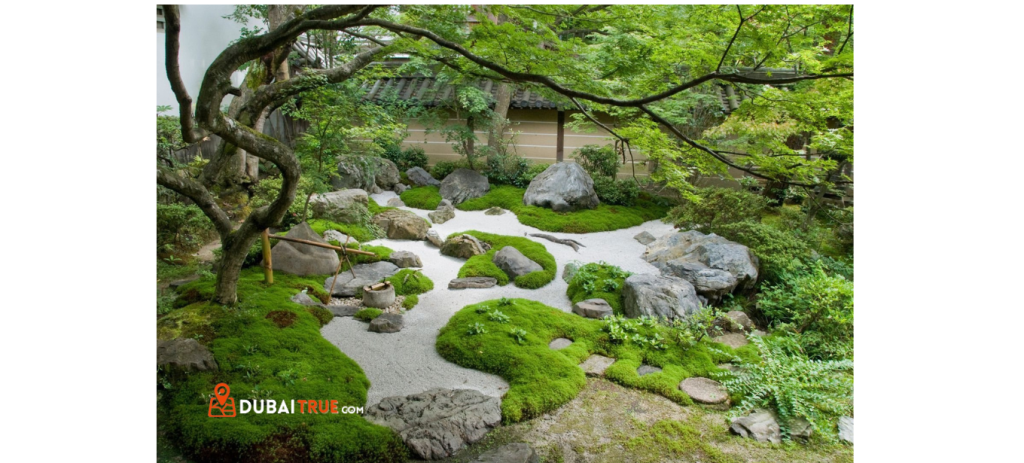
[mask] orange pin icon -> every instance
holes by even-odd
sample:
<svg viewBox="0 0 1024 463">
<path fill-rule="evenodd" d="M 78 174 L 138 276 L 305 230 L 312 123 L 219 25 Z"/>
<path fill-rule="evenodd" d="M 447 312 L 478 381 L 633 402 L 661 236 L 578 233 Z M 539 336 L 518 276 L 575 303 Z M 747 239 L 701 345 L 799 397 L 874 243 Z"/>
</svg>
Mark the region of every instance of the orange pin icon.
<svg viewBox="0 0 1024 463">
<path fill-rule="evenodd" d="M 214 389 L 214 398 L 210 399 L 208 417 L 232 417 L 236 416 L 235 408 L 233 399 L 229 397 L 230 391 L 230 387 L 225 383 L 218 383 Z"/>
<path fill-rule="evenodd" d="M 217 401 L 220 406 L 223 407 L 230 393 L 230 387 L 225 383 L 219 383 L 216 387 L 215 385 L 214 393 Z"/>
</svg>

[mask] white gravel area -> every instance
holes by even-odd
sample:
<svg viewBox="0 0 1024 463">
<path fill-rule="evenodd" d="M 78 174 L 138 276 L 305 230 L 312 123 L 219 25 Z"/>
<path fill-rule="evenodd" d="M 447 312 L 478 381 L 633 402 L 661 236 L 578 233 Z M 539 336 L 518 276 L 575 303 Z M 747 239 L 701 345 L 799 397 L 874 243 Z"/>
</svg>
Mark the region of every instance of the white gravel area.
<svg viewBox="0 0 1024 463">
<path fill-rule="evenodd" d="M 442 255 L 437 248 L 424 241 L 378 239 L 369 243 L 412 252 L 420 257 L 424 265 L 422 272 L 435 283 L 435 289 L 421 295 L 419 305 L 404 314 L 404 327 L 399 333 L 381 334 L 367 331 L 367 324 L 349 317 L 337 317 L 321 329 L 322 335 L 360 365 L 371 382 L 367 404 L 375 404 L 385 397 L 411 395 L 437 387 L 473 389 L 500 398 L 508 389 L 508 383 L 498 376 L 464 368 L 444 360 L 435 350 L 437 333 L 455 312 L 467 305 L 502 297 L 527 298 L 569 312 L 572 307 L 566 293 L 567 285 L 560 277 L 566 263 L 575 260 L 585 263 L 603 261 L 635 273 L 659 274 L 658 270 L 640 257 L 646 248 L 632 237 L 645 230 L 657 238 L 673 230 L 670 224 L 652 221 L 631 228 L 599 233 L 571 234 L 546 232 L 521 224 L 512 212 L 497 216 L 488 216 L 482 211 L 456 211 L 456 218 L 434 227 L 442 238 L 454 232 L 473 230 L 512 236 L 523 236 L 527 233 L 547 233 L 559 237 L 571 237 L 584 245 L 577 254 L 571 247 L 532 237 L 528 238 L 544 245 L 557 261 L 558 274 L 552 282 L 541 288 L 532 290 L 517 288 L 512 284 L 484 289 L 447 290 L 448 282 L 456 277 L 465 260 Z M 381 205 L 397 195 L 391 191 L 370 196 Z M 430 211 L 402 207 L 425 218 Z"/>
</svg>

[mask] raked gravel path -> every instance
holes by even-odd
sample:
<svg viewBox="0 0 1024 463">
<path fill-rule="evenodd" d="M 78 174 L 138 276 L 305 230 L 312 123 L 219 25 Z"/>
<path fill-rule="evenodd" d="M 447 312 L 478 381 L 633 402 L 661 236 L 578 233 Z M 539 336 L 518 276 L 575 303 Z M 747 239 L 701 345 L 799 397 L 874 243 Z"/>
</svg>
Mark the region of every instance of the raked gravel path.
<svg viewBox="0 0 1024 463">
<path fill-rule="evenodd" d="M 532 237 L 527 237 L 544 245 L 556 260 L 558 267 L 557 277 L 546 286 L 533 290 L 517 288 L 512 284 L 484 289 L 447 290 L 448 282 L 455 278 L 464 260 L 441 255 L 438 249 L 423 241 L 381 239 L 368 243 L 413 252 L 420 257 L 424 265 L 422 272 L 435 283 L 435 289 L 421 295 L 419 305 L 404 314 L 404 327 L 400 333 L 386 334 L 367 332 L 367 324 L 350 317 L 337 317 L 321 329 L 322 335 L 360 365 L 371 382 L 367 404 L 375 404 L 385 397 L 411 395 L 437 387 L 473 389 L 498 398 L 508 390 L 508 383 L 498 376 L 458 366 L 443 359 L 435 350 L 437 334 L 455 312 L 467 305 L 502 297 L 523 298 L 538 301 L 567 312 L 571 311 L 571 304 L 566 294 L 567 285 L 560 276 L 566 262 L 576 260 L 582 263 L 604 261 L 635 273 L 659 274 L 658 270 L 640 257 L 646 248 L 632 237 L 645 230 L 658 237 L 672 231 L 672 225 L 653 220 L 634 227 L 608 232 L 584 234 L 551 233 L 521 224 L 512 212 L 497 216 L 488 216 L 482 211 L 456 211 L 455 218 L 443 224 L 433 226 L 442 238 L 454 232 L 473 230 L 512 236 L 523 236 L 527 233 L 547 233 L 560 237 L 571 237 L 586 246 L 575 252 L 571 247 Z M 392 192 L 371 195 L 381 205 L 397 195 Z M 426 219 L 429 211 L 403 207 Z"/>
</svg>

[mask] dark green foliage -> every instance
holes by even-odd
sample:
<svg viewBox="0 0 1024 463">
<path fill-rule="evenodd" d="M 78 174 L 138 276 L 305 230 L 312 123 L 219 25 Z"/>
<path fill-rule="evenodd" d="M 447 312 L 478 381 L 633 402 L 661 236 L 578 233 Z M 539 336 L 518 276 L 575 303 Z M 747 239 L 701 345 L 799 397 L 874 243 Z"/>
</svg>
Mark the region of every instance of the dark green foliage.
<svg viewBox="0 0 1024 463">
<path fill-rule="evenodd" d="M 525 206 L 522 199 L 526 189 L 504 185 L 492 187 L 488 193 L 481 197 L 468 200 L 456 206 L 461 210 L 485 210 L 494 206 L 510 210 L 516 214 L 520 223 L 547 231 L 567 233 L 586 233 L 615 230 L 639 225 L 647 221 L 663 218 L 668 208 L 648 198 L 641 197 L 633 207 L 626 207 L 603 204 L 594 209 L 563 213 L 558 213 L 549 209 L 533 206 Z"/>
<path fill-rule="evenodd" d="M 497 184 L 512 185 L 518 187 L 526 187 L 532 179 L 526 181 L 526 175 L 529 171 L 532 164 L 529 160 L 514 154 L 506 154 L 494 153 L 487 157 L 487 169 L 486 176 L 492 184 Z"/>
<path fill-rule="evenodd" d="M 382 157 L 395 163 L 399 171 L 403 173 L 409 169 L 415 167 L 427 168 L 428 159 L 424 151 L 421 147 L 416 146 L 403 150 L 401 149 L 401 145 L 393 144 L 386 147 Z"/>
<path fill-rule="evenodd" d="M 413 187 L 400 194 L 400 198 L 407 207 L 429 210 L 435 210 L 442 199 L 437 186 L 427 186 Z"/>
<path fill-rule="evenodd" d="M 188 256 L 198 250 L 208 238 L 215 236 L 213 225 L 203 213 L 199 207 L 193 204 L 185 205 L 177 203 L 167 204 L 157 203 L 157 251 L 158 255 Z"/>
<path fill-rule="evenodd" d="M 509 283 L 509 277 L 492 262 L 494 254 L 506 246 L 511 246 L 517 249 L 525 256 L 542 266 L 543 270 L 519 276 L 514 282 L 517 287 L 532 289 L 543 287 L 553 280 L 557 271 L 557 265 L 553 257 L 542 244 L 533 241 L 526 238 L 492 234 L 472 230 L 464 232 L 454 233 L 450 236 L 468 234 L 488 243 L 493 247 L 486 253 L 472 257 L 459 269 L 458 278 L 473 277 L 493 277 L 498 280 L 498 284 L 503 286 Z"/>
<path fill-rule="evenodd" d="M 690 201 L 683 204 L 670 211 L 669 215 L 676 227 L 687 230 L 695 229 L 705 233 L 715 232 L 719 226 L 746 221 L 759 221 L 767 203 L 764 197 L 746 191 L 715 187 L 695 190 L 695 195 L 699 197 L 700 201 Z"/>
<path fill-rule="evenodd" d="M 615 178 L 618 172 L 620 161 L 619 157 L 612 147 L 608 145 L 603 146 L 591 145 L 586 145 L 577 149 L 572 155 L 576 162 L 588 172 L 596 181 L 598 177 L 604 177 Z"/>
<path fill-rule="evenodd" d="M 418 295 L 429 291 L 434 288 L 434 283 L 419 270 L 406 268 L 401 270 L 390 277 L 384 278 L 394 286 L 396 295 Z"/>
<path fill-rule="evenodd" d="M 810 422 L 816 434 L 830 441 L 836 440 L 837 418 L 849 415 L 853 410 L 850 399 L 853 388 L 853 375 L 845 373 L 853 370 L 853 362 L 848 360 L 834 361 L 818 361 L 810 360 L 800 352 L 799 346 L 789 338 L 749 336 L 752 344 L 758 349 L 762 361 L 744 362 L 743 369 L 726 378 L 723 383 L 730 392 L 743 398 L 731 412 L 731 416 L 741 416 L 753 409 L 762 407 L 774 409 L 778 415 L 783 437 L 788 439 L 790 428 L 795 418 L 804 417 Z"/>
<path fill-rule="evenodd" d="M 621 294 L 624 281 L 631 274 L 615 266 L 601 262 L 599 263 L 589 263 L 578 268 L 569 283 L 566 294 L 573 304 L 590 298 L 601 298 L 608 302 L 615 314 L 622 314 L 622 298 Z"/>
<path fill-rule="evenodd" d="M 384 312 L 378 308 L 369 307 L 358 311 L 354 315 L 355 318 L 362 321 L 368 322 L 380 316 Z"/>
<path fill-rule="evenodd" d="M 725 238 L 744 245 L 750 248 L 758 258 L 760 262 L 761 279 L 769 281 L 777 280 L 779 276 L 791 263 L 795 259 L 804 258 L 809 252 L 807 246 L 794 235 L 764 223 L 747 221 L 719 225 L 714 232 Z"/>
<path fill-rule="evenodd" d="M 796 261 L 792 269 L 784 273 L 779 284 L 764 287 L 757 305 L 779 331 L 799 334 L 797 339 L 808 356 L 814 359 L 832 360 L 852 357 L 854 320 L 853 283 L 838 275 L 828 275 L 823 264 L 815 263 L 808 267 Z"/>
<path fill-rule="evenodd" d="M 637 326 L 636 333 L 648 340 L 657 336 L 663 339 L 664 349 L 658 349 L 647 343 L 642 345 L 632 342 L 616 344 L 609 341 L 605 322 L 584 318 L 526 299 L 512 299 L 512 303 L 502 306 L 497 299 L 467 306 L 456 313 L 439 333 L 436 348 L 442 357 L 459 365 L 499 375 L 509 382 L 510 388 L 502 401 L 503 421 L 510 423 L 532 418 L 559 407 L 576 396 L 587 385 L 584 375 L 578 365 L 593 353 L 609 356 L 619 360 L 605 372 L 608 378 L 621 384 L 658 393 L 681 404 L 691 404 L 689 397 L 677 389 L 678 382 L 689 376 L 706 376 L 717 371 L 716 362 L 730 360 L 737 353 L 725 346 L 703 342 L 687 349 L 675 343 L 672 328 L 655 323 Z M 557 351 L 550 349 L 548 343 L 559 336 L 574 340 L 572 345 Z M 644 363 L 661 367 L 663 372 L 639 377 L 635 370 Z M 504 322 L 491 320 L 492 314 L 499 309 L 509 319 Z"/>
<path fill-rule="evenodd" d="M 371 241 L 380 238 L 377 234 L 378 230 L 357 224 L 350 224 L 338 223 L 320 219 L 312 219 L 307 222 L 313 230 L 321 235 L 327 230 L 335 230 L 350 236 L 354 239 L 360 242 Z"/>
<path fill-rule="evenodd" d="M 594 177 L 594 189 L 602 203 L 625 206 L 634 206 L 641 192 L 635 180 L 631 179 L 615 180 L 610 177 Z"/>
<path fill-rule="evenodd" d="M 457 161 L 438 161 L 430 170 L 431 175 L 436 179 L 442 180 L 455 170 L 461 168 L 469 168 L 469 164 L 464 158 Z"/>
<path fill-rule="evenodd" d="M 230 419 L 211 419 L 207 417 L 209 397 L 217 383 L 227 383 L 235 400 L 255 398 L 282 400 L 309 398 L 338 400 L 340 405 L 364 406 L 369 383 L 360 367 L 319 334 L 321 321 L 302 306 L 288 300 L 299 290 L 323 285 L 321 279 L 275 274 L 275 285 L 264 286 L 262 270 L 254 268 L 242 271 L 238 284 L 238 307 L 229 309 L 207 302 L 214 294 L 214 279 L 205 278 L 181 287 L 182 298 L 187 296 L 199 302 L 170 313 L 192 312 L 208 320 L 209 333 L 200 340 L 209 346 L 220 368 L 218 372 L 196 373 L 168 377 L 169 388 L 161 389 L 159 406 L 167 418 L 163 422 L 168 436 L 180 448 L 187 458 L 206 461 L 268 461 L 272 460 L 359 461 L 405 461 L 407 450 L 399 437 L 389 429 L 371 424 L 357 414 L 320 415 L 300 414 L 242 414 Z M 282 329 L 266 317 L 270 311 L 283 311 L 295 314 L 294 323 Z"/>
</svg>

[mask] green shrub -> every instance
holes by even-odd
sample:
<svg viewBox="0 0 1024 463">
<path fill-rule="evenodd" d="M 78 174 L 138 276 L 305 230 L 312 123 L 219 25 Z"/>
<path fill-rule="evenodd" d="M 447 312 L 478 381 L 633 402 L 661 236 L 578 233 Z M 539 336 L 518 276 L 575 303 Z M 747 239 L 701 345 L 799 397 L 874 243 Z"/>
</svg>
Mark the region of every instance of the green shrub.
<svg viewBox="0 0 1024 463">
<path fill-rule="evenodd" d="M 719 226 L 746 221 L 759 222 L 767 203 L 764 197 L 746 191 L 712 187 L 708 188 L 697 189 L 695 195 L 701 199 L 697 201 L 688 201 L 669 212 L 669 216 L 676 227 L 688 230 L 693 229 L 699 230 L 705 233 L 715 232 Z"/>
<path fill-rule="evenodd" d="M 506 185 L 493 186 L 488 193 L 481 197 L 468 200 L 455 207 L 461 210 L 485 210 L 491 207 L 498 207 L 510 210 L 515 213 L 520 223 L 546 231 L 566 233 L 588 233 L 614 230 L 636 226 L 648 221 L 663 218 L 668 208 L 649 198 L 641 197 L 633 207 L 627 207 L 602 204 L 594 209 L 563 213 L 558 213 L 546 208 L 523 205 L 524 189 Z"/>
<path fill-rule="evenodd" d="M 528 186 L 532 182 L 535 177 L 546 170 L 551 164 L 539 163 L 535 163 L 530 165 L 522 175 L 521 178 L 524 185 Z"/>
<path fill-rule="evenodd" d="M 769 225 L 757 222 L 745 221 L 721 225 L 716 227 L 714 232 L 725 238 L 749 247 L 759 259 L 760 263 L 761 280 L 776 281 L 783 272 L 789 267 L 793 260 L 805 257 L 809 252 L 806 245 L 791 233 L 783 231 Z"/>
<path fill-rule="evenodd" d="M 728 360 L 741 353 L 725 346 L 715 349 L 706 341 L 687 348 L 677 344 L 671 328 L 656 323 L 644 324 L 636 322 L 635 333 L 643 342 L 612 343 L 605 329 L 606 322 L 584 318 L 526 299 L 511 299 L 512 303 L 499 307 L 508 320 L 490 320 L 501 302 L 493 300 L 467 306 L 458 311 L 439 332 L 436 349 L 443 358 L 461 366 L 499 375 L 510 383 L 510 388 L 502 400 L 503 421 L 511 423 L 538 416 L 561 406 L 576 396 L 586 385 L 585 375 L 577 365 L 594 353 L 619 359 L 606 372 L 606 378 L 624 385 L 658 393 L 678 403 L 691 404 L 690 398 L 676 387 L 681 380 L 691 376 L 706 376 L 719 371 L 716 362 Z M 575 341 L 570 346 L 557 351 L 549 348 L 548 343 L 559 336 Z M 635 371 L 643 363 L 663 368 L 662 372 L 640 377 Z"/>
<path fill-rule="evenodd" d="M 750 336 L 751 344 L 757 347 L 762 360 L 758 362 L 744 362 L 740 371 L 724 377 L 723 385 L 732 393 L 743 398 L 730 412 L 731 417 L 741 416 L 756 408 L 771 408 L 777 413 L 784 439 L 789 439 L 790 429 L 796 418 L 803 417 L 810 423 L 816 433 L 830 441 L 835 441 L 838 418 L 852 413 L 851 396 L 853 388 L 853 376 L 844 372 L 853 370 L 853 362 L 848 360 L 836 361 L 818 361 L 810 360 L 801 354 L 797 345 L 789 338 L 765 338 L 758 336 Z"/>
<path fill-rule="evenodd" d="M 641 192 L 635 180 L 631 179 L 615 180 L 609 177 L 594 177 L 594 188 L 600 200 L 604 203 L 615 205 L 630 206 L 634 206 Z"/>
<path fill-rule="evenodd" d="M 426 185 L 428 186 L 413 187 L 400 194 L 400 198 L 407 207 L 429 210 L 435 210 L 442 199 L 438 187 Z"/>
<path fill-rule="evenodd" d="M 486 175 L 492 184 L 497 184 L 512 185 L 518 187 L 526 187 L 530 182 L 523 177 L 529 170 L 531 165 L 530 161 L 520 156 L 513 154 L 506 154 L 494 153 L 487 157 L 487 170 Z"/>
<path fill-rule="evenodd" d="M 193 204 L 188 205 L 178 204 L 161 204 L 157 203 L 157 254 L 181 256 L 189 255 L 197 251 L 207 240 L 215 235 L 212 223 L 203 213 L 199 207 Z"/>
<path fill-rule="evenodd" d="M 609 303 L 615 314 L 622 314 L 622 298 L 621 294 L 624 281 L 631 273 L 623 270 L 616 266 L 602 262 L 598 263 L 589 263 L 578 268 L 569 283 L 566 294 L 573 304 L 585 300 L 595 298 L 603 299 Z"/>
<path fill-rule="evenodd" d="M 556 261 L 543 245 L 526 238 L 492 234 L 472 230 L 464 232 L 454 233 L 450 236 L 468 234 L 488 243 L 492 246 L 491 250 L 484 254 L 471 257 L 460 269 L 458 274 L 458 278 L 475 277 L 492 277 L 498 279 L 498 284 L 503 286 L 509 283 L 509 276 L 505 273 L 492 262 L 493 255 L 506 246 L 511 246 L 517 249 L 525 256 L 542 266 L 542 270 L 519 276 L 514 282 L 517 287 L 532 289 L 543 287 L 553 280 L 557 271 Z"/>
<path fill-rule="evenodd" d="M 586 145 L 579 148 L 573 152 L 572 156 L 580 166 L 584 168 L 595 180 L 599 177 L 606 177 L 615 178 L 618 172 L 620 160 L 618 155 L 610 145 L 601 146 L 595 145 Z"/>
<path fill-rule="evenodd" d="M 371 321 L 381 315 L 383 312 L 381 309 L 370 307 L 358 311 L 354 314 L 354 318 L 363 321 L 367 322 Z"/>
<path fill-rule="evenodd" d="M 435 179 L 442 180 L 455 170 L 461 168 L 469 168 L 469 164 L 464 158 L 457 161 L 439 161 L 431 168 L 430 173 Z"/>
<path fill-rule="evenodd" d="M 164 374 L 168 384 L 159 391 L 160 416 L 166 417 L 161 423 L 169 438 L 190 460 L 225 461 L 405 461 L 408 452 L 400 438 L 390 429 L 370 423 L 358 414 L 319 415 L 301 414 L 242 414 L 230 419 L 211 419 L 207 417 L 210 396 L 216 383 L 227 383 L 236 402 L 240 399 L 265 398 L 280 400 L 318 398 L 339 400 L 339 405 L 364 406 L 370 384 L 359 365 L 346 356 L 320 334 L 321 321 L 304 307 L 289 300 L 298 290 L 322 286 L 322 280 L 276 273 L 274 285 L 265 286 L 261 268 L 242 270 L 238 284 L 238 305 L 233 308 L 225 308 L 208 302 L 215 294 L 215 278 L 209 277 L 182 286 L 180 299 L 197 301 L 164 317 L 173 318 L 180 313 L 193 313 L 206 320 L 206 331 L 190 330 L 205 335 L 199 340 L 210 348 L 220 369 L 214 372 L 195 372 L 185 375 Z M 294 314 L 294 323 L 282 329 L 266 316 L 273 311 L 282 311 Z"/>
<path fill-rule="evenodd" d="M 416 167 L 426 168 L 428 160 L 422 147 L 415 146 L 402 150 L 400 145 L 394 144 L 386 147 L 382 157 L 395 163 L 400 172 L 404 172 L 411 168 Z"/>
<path fill-rule="evenodd" d="M 391 282 L 395 289 L 396 295 L 418 295 L 429 291 L 434 288 L 434 283 L 419 270 L 405 268 L 393 275 L 384 279 Z"/>
<path fill-rule="evenodd" d="M 780 284 L 765 287 L 758 300 L 758 308 L 772 321 L 776 328 L 784 332 L 789 331 L 800 334 L 798 339 L 810 357 L 816 359 L 839 359 L 852 357 L 854 326 L 854 297 L 853 283 L 840 276 L 831 276 L 827 274 L 822 264 L 815 264 L 808 268 L 800 264 L 785 274 Z"/>
<path fill-rule="evenodd" d="M 402 306 L 405 310 L 410 310 L 414 308 L 418 303 L 419 299 L 417 294 L 413 294 L 411 295 L 407 295 L 403 301 Z"/>
</svg>

